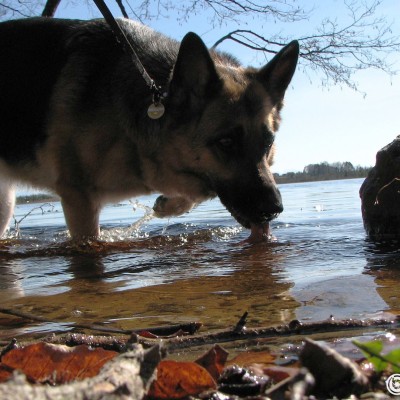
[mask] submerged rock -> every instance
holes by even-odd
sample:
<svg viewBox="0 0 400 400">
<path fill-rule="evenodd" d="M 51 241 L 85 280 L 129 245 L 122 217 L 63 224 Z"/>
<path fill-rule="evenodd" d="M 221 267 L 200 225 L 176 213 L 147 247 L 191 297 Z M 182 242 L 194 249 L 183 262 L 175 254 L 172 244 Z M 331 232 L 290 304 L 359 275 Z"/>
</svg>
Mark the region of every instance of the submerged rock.
<svg viewBox="0 0 400 400">
<path fill-rule="evenodd" d="M 361 207 L 364 226 L 367 233 L 370 237 L 375 239 L 394 238 L 400 238 L 400 134 L 394 141 L 383 148 L 376 154 L 376 163 L 363 183 L 360 189 Z"/>
</svg>

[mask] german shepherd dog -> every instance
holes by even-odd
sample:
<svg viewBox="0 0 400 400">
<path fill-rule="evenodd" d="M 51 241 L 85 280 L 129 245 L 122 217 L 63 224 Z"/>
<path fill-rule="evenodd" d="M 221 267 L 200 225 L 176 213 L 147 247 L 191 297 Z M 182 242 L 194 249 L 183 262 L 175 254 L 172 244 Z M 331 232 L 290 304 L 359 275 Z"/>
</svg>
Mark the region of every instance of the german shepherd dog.
<svg viewBox="0 0 400 400">
<path fill-rule="evenodd" d="M 255 231 L 269 233 L 269 222 L 283 210 L 281 197 L 270 170 L 274 154 L 274 135 L 278 128 L 283 98 L 295 70 L 299 52 L 298 42 L 294 41 L 281 50 L 267 65 L 260 69 L 244 68 L 230 55 L 209 50 L 195 33 L 188 33 L 180 44 L 140 24 L 127 20 L 118 20 L 121 27 L 148 73 L 168 94 L 164 101 L 165 113 L 160 119 L 150 119 L 147 115 L 148 106 L 152 103 L 152 94 L 130 55 L 124 51 L 107 24 L 102 20 L 87 21 L 34 18 L 0 23 L 0 136 L 0 236 L 8 226 L 14 207 L 14 181 L 50 190 L 59 195 L 70 234 L 74 239 L 99 237 L 99 213 L 106 203 L 155 192 L 161 194 L 154 206 L 155 214 L 160 217 L 184 214 L 198 203 L 217 196 L 239 223 Z"/>
</svg>

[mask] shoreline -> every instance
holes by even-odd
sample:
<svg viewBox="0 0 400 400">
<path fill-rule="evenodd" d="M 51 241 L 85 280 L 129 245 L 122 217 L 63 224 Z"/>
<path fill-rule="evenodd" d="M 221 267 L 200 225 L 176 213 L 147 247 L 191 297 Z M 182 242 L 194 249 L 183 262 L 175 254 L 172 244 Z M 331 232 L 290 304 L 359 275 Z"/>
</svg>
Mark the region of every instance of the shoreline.
<svg viewBox="0 0 400 400">
<path fill-rule="evenodd" d="M 57 202 L 61 200 L 58 196 L 46 193 L 39 193 L 37 194 L 25 195 L 21 195 L 16 197 L 16 205 L 27 204 L 46 203 Z"/>
<path fill-rule="evenodd" d="M 47 193 L 34 193 L 36 194 L 20 195 L 16 197 L 16 205 L 26 204 L 47 203 L 55 202 L 59 202 L 61 198 L 56 195 L 51 194 Z M 326 179 L 317 178 L 315 179 L 306 179 L 300 180 L 292 179 L 294 180 L 288 179 L 279 179 L 282 177 L 275 177 L 276 182 L 278 185 L 287 184 L 297 183 L 318 182 L 322 182 L 336 180 L 366 179 L 363 177 L 345 177 L 347 178 L 341 177 L 342 178 L 333 177 Z"/>
</svg>

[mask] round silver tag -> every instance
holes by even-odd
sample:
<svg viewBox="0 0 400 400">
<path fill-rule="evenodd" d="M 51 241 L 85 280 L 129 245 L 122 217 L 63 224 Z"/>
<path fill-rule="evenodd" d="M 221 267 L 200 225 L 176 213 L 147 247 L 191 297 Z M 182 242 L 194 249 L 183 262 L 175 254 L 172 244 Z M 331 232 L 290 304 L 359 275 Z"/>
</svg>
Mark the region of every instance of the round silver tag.
<svg viewBox="0 0 400 400">
<path fill-rule="evenodd" d="M 162 103 L 156 104 L 154 103 L 149 106 L 147 113 L 150 119 L 158 119 L 162 117 L 164 115 L 165 109 L 164 105 Z"/>
</svg>

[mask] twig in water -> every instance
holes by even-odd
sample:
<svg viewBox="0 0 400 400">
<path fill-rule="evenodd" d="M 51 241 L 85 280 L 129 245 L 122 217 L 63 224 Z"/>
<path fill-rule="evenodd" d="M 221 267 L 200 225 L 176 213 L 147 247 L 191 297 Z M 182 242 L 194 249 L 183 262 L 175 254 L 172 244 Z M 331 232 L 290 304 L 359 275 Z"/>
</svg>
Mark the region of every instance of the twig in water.
<svg viewBox="0 0 400 400">
<path fill-rule="evenodd" d="M 177 324 L 159 327 L 153 327 L 127 330 L 110 327 L 105 327 L 97 325 L 83 324 L 68 322 L 63 324 L 71 327 L 91 330 L 113 334 L 119 334 L 126 335 L 139 334 L 142 332 L 149 332 L 155 335 L 164 336 L 173 334 L 179 331 L 182 331 L 188 334 L 193 334 L 201 328 L 202 324 L 198 322 L 193 322 L 182 324 Z M 61 323 L 61 322 L 45 318 L 29 313 L 24 312 L 22 311 L 5 308 L 0 308 L 0 313 L 14 316 L 38 322 L 49 323 Z"/>
<path fill-rule="evenodd" d="M 324 334 L 343 331 L 373 328 L 386 328 L 395 329 L 399 327 L 400 318 L 396 320 L 381 319 L 379 320 L 350 320 L 336 321 L 332 320 L 303 324 L 298 322 L 274 327 L 266 327 L 248 328 L 240 332 L 236 332 L 232 329 L 227 329 L 214 332 L 207 332 L 190 336 L 182 336 L 170 338 L 161 337 L 153 339 L 144 337 L 137 334 L 133 333 L 130 338 L 124 337 L 112 337 L 88 335 L 76 333 L 72 333 L 62 336 L 54 336 L 46 338 L 46 342 L 58 344 L 65 344 L 73 346 L 83 344 L 87 344 L 98 347 L 106 346 L 109 348 L 123 348 L 126 343 L 130 341 L 141 344 L 146 348 L 154 346 L 162 341 L 164 350 L 171 353 L 186 348 L 191 348 L 211 344 L 266 338 L 271 338 L 297 336 L 303 337 L 309 335 L 322 333 Z"/>
<path fill-rule="evenodd" d="M 235 326 L 233 330 L 235 331 L 233 332 L 239 332 L 243 331 L 247 322 L 248 311 L 246 311 L 241 317 Z"/>
<path fill-rule="evenodd" d="M 201 327 L 201 323 L 194 322 L 186 324 L 152 328 L 131 330 L 124 330 L 116 328 L 110 328 L 94 325 L 67 323 L 66 325 L 76 328 L 80 328 L 116 334 L 128 335 L 136 342 L 146 347 L 150 347 L 158 343 L 162 340 L 166 350 L 171 351 L 210 344 L 264 338 L 283 337 L 297 335 L 305 336 L 313 334 L 338 332 L 347 330 L 366 329 L 374 327 L 398 329 L 400 325 L 400 317 L 393 316 L 393 319 L 365 320 L 356 320 L 352 319 L 337 321 L 331 318 L 325 321 L 306 323 L 301 323 L 295 320 L 287 324 L 273 327 L 259 327 L 236 330 L 236 327 L 241 325 L 246 322 L 247 312 L 245 312 L 235 327 L 214 332 L 207 332 L 200 334 L 183 336 L 181 335 L 169 338 L 164 337 L 156 338 L 147 338 L 139 335 L 145 331 L 158 335 L 173 332 L 182 331 L 194 334 Z M 39 322 L 57 322 L 27 313 L 5 308 L 0 308 L 1 313 L 17 316 Z M 73 334 L 75 339 L 74 342 L 75 345 L 79 344 L 79 334 Z M 95 337 L 90 334 L 90 340 L 95 341 Z M 124 340 L 131 340 L 127 338 Z"/>
<path fill-rule="evenodd" d="M 362 329 L 366 329 L 374 327 L 388 327 L 392 329 L 398 328 L 400 324 L 400 318 L 393 317 L 393 319 L 365 320 L 356 320 L 352 319 L 337 321 L 331 319 L 324 321 L 309 323 L 301 323 L 296 320 L 288 324 L 272 327 L 265 327 L 247 328 L 237 332 L 233 329 L 228 329 L 189 336 L 170 338 L 164 338 L 163 343 L 168 352 L 180 349 L 218 343 L 225 343 L 234 341 L 267 338 L 292 336 L 296 335 L 305 336 L 313 334 L 338 332 L 342 331 Z M 157 340 L 138 337 L 138 342 L 145 346 L 149 346 L 158 342 Z"/>
<path fill-rule="evenodd" d="M 13 215 L 14 221 L 14 227 L 16 234 L 16 235 L 19 239 L 21 236 L 20 225 L 23 220 L 24 220 L 35 211 L 37 210 L 41 210 L 43 216 L 45 212 L 44 207 L 51 207 L 51 212 L 55 211 L 54 210 L 54 204 L 50 203 L 44 203 L 34 208 L 33 208 L 21 218 L 18 221 Z"/>
<path fill-rule="evenodd" d="M 10 351 L 16 348 L 18 348 L 17 340 L 14 337 L 2 350 L 0 354 L 0 361 L 4 355 Z"/>
</svg>

